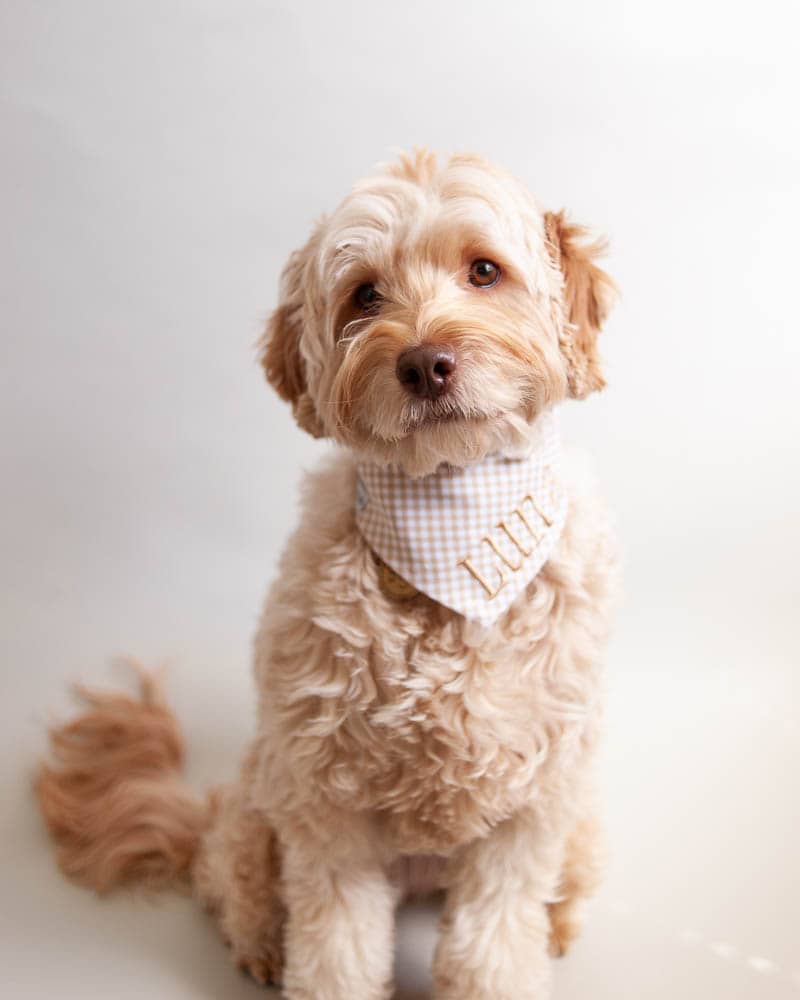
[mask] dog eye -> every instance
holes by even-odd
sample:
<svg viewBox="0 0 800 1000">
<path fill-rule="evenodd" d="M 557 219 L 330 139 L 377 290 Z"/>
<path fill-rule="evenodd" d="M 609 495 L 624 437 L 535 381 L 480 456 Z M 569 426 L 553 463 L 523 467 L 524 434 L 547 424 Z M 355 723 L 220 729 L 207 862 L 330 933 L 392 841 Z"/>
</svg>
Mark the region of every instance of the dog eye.
<svg viewBox="0 0 800 1000">
<path fill-rule="evenodd" d="M 469 272 L 469 281 L 473 286 L 483 288 L 489 287 L 495 284 L 499 280 L 501 272 L 499 266 L 487 259 L 477 259 L 471 264 Z"/>
<path fill-rule="evenodd" d="M 365 312 L 374 309 L 380 301 L 380 296 L 373 283 L 364 283 L 357 288 L 354 294 L 354 301 L 357 307 Z"/>
</svg>

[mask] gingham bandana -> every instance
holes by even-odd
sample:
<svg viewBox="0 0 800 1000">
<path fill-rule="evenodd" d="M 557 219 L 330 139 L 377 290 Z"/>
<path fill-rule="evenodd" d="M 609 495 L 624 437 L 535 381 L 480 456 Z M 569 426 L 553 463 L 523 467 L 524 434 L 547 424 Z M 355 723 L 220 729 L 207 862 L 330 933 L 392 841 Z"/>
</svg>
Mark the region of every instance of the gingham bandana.
<svg viewBox="0 0 800 1000">
<path fill-rule="evenodd" d="M 420 592 L 483 626 L 491 625 L 508 608 L 547 561 L 560 537 L 566 516 L 567 496 L 557 477 L 560 447 L 555 417 L 550 410 L 539 418 L 541 437 L 531 454 L 524 458 L 510 458 L 495 454 L 465 468 L 444 465 L 431 475 L 412 479 L 396 467 L 359 463 L 356 498 L 356 522 L 371 550 L 391 569 Z"/>
</svg>

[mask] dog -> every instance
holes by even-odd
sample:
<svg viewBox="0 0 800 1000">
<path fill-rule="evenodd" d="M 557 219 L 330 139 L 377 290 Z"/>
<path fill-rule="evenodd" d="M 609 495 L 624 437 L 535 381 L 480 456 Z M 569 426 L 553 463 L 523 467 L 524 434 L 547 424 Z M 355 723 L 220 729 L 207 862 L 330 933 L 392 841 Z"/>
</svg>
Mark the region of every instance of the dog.
<svg viewBox="0 0 800 1000">
<path fill-rule="evenodd" d="M 596 341 L 614 296 L 614 284 L 597 262 L 605 247 L 560 213 L 544 212 L 519 181 L 474 155 L 455 155 L 442 165 L 428 151 L 414 151 L 360 182 L 289 260 L 259 353 L 267 377 L 306 432 L 339 444 L 332 457 L 306 479 L 300 522 L 280 561 L 254 643 L 259 722 L 236 781 L 199 799 L 179 779 L 182 739 L 152 677 L 143 674 L 138 697 L 84 691 L 85 713 L 51 732 L 52 758 L 39 770 L 35 787 L 64 871 L 101 891 L 135 879 L 158 885 L 189 878 L 197 898 L 216 919 L 235 961 L 259 981 L 281 983 L 288 1000 L 378 1000 L 391 994 L 394 908 L 408 893 L 443 890 L 443 913 L 432 973 L 436 1000 L 541 1000 L 551 993 L 551 956 L 563 953 L 579 928 L 581 904 L 596 886 L 603 860 L 591 768 L 601 726 L 602 654 L 613 603 L 615 558 L 602 502 L 559 447 L 555 408 L 567 398 L 581 399 L 604 386 Z"/>
</svg>

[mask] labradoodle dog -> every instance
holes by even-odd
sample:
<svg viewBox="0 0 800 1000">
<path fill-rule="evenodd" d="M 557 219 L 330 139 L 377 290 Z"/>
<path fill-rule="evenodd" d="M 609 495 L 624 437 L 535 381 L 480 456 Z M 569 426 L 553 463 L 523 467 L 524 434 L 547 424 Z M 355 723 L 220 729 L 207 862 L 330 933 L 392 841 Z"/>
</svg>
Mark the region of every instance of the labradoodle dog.
<svg viewBox="0 0 800 1000">
<path fill-rule="evenodd" d="M 378 1000 L 391 994 L 394 910 L 404 894 L 438 888 L 446 895 L 433 973 L 436 1000 L 541 1000 L 550 994 L 550 955 L 562 953 L 578 929 L 580 904 L 597 883 L 600 852 L 590 769 L 600 726 L 600 664 L 611 604 L 614 561 L 603 509 L 586 477 L 560 452 L 555 406 L 603 387 L 596 340 L 613 295 L 613 283 L 595 262 L 603 247 L 559 213 L 544 212 L 518 181 L 473 155 L 457 155 L 440 166 L 432 154 L 416 151 L 357 185 L 290 258 L 260 352 L 266 375 L 304 430 L 341 446 L 305 483 L 299 526 L 286 547 L 259 626 L 254 650 L 259 722 L 237 780 L 201 800 L 177 776 L 182 750 L 178 727 L 146 674 L 138 698 L 84 691 L 85 713 L 51 733 L 53 758 L 37 775 L 37 792 L 64 870 L 100 890 L 137 878 L 161 883 L 189 876 L 196 897 L 214 915 L 237 963 L 261 981 L 280 982 L 289 1000 Z"/>
</svg>

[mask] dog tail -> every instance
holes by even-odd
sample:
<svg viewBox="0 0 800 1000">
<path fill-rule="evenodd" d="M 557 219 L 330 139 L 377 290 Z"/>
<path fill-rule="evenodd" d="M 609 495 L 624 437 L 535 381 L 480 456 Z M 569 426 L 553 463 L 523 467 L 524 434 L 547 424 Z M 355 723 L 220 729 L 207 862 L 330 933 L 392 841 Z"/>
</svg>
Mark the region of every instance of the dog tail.
<svg viewBox="0 0 800 1000">
<path fill-rule="evenodd" d="M 41 763 L 34 784 L 43 816 L 58 847 L 58 862 L 64 873 L 101 892 L 122 884 L 140 882 L 155 888 L 175 883 L 189 876 L 191 865 L 208 820 L 208 806 L 178 779 L 183 757 L 183 742 L 176 719 L 163 701 L 159 686 L 151 675 L 139 669 L 139 697 L 76 688 L 86 710 L 71 722 L 50 728 L 49 735 L 53 763 Z"/>
</svg>

